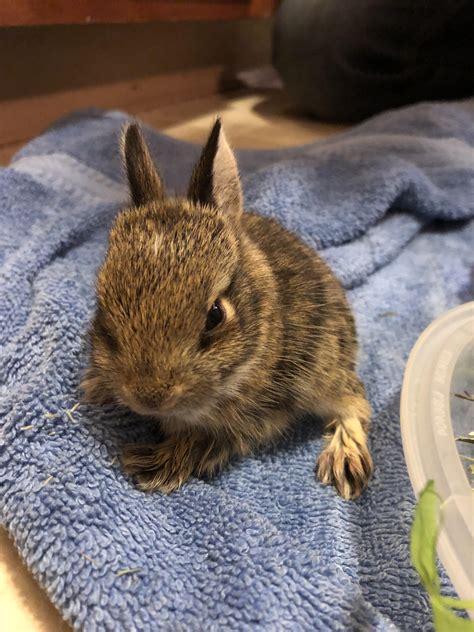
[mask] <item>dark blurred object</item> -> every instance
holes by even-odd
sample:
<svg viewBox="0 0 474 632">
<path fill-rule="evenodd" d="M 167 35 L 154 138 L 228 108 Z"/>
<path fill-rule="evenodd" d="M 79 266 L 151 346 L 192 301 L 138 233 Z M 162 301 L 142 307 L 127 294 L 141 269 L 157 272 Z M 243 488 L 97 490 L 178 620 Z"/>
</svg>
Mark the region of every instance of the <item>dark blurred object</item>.
<svg viewBox="0 0 474 632">
<path fill-rule="evenodd" d="M 472 96 L 474 92 L 474 0 L 283 0 L 276 16 L 273 37 L 273 62 L 280 73 L 290 95 L 303 109 L 321 119 L 350 122 L 362 119 L 386 109 L 424 100 L 448 100 Z"/>
</svg>

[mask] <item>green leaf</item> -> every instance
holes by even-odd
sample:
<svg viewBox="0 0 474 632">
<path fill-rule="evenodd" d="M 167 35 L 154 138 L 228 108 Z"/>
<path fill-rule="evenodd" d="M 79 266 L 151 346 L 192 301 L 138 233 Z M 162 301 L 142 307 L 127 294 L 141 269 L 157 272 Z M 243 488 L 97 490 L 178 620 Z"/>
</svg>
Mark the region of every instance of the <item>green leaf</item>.
<svg viewBox="0 0 474 632">
<path fill-rule="evenodd" d="M 448 608 L 443 605 L 438 599 L 434 598 L 431 602 L 432 602 L 434 626 L 437 632 L 473 632 L 474 628 L 474 621 L 461 618 L 456 615 Z"/>
<path fill-rule="evenodd" d="M 433 619 L 436 632 L 474 632 L 474 621 L 458 617 L 451 609 L 474 609 L 474 601 L 463 601 L 440 595 L 440 582 L 436 565 L 436 544 L 441 526 L 440 511 L 440 499 L 435 490 L 434 481 L 428 481 L 418 500 L 411 532 L 411 560 L 420 577 L 421 582 L 429 595 L 433 611 Z"/>
<path fill-rule="evenodd" d="M 440 500 L 434 488 L 434 481 L 429 481 L 420 495 L 416 509 L 411 534 L 411 560 L 420 577 L 422 584 L 430 595 L 439 593 L 439 578 L 436 566 L 436 544 L 440 527 L 439 514 Z"/>
<path fill-rule="evenodd" d="M 449 608 L 457 609 L 474 610 L 474 600 L 462 600 L 440 595 L 439 598 L 443 605 Z"/>
</svg>

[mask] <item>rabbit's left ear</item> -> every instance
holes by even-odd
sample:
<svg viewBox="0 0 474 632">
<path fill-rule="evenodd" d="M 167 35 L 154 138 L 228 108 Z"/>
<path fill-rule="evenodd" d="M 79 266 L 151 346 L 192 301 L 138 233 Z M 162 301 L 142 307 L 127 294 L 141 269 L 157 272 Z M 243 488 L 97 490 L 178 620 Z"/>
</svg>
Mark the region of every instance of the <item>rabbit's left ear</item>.
<svg viewBox="0 0 474 632">
<path fill-rule="evenodd" d="M 198 162 L 194 169 L 188 191 L 188 197 L 195 203 L 207 204 L 215 206 L 223 212 L 232 214 L 236 219 L 241 215 L 243 208 L 243 197 L 236 159 L 227 141 L 222 128 L 220 119 L 217 119 L 214 125 Z"/>
</svg>

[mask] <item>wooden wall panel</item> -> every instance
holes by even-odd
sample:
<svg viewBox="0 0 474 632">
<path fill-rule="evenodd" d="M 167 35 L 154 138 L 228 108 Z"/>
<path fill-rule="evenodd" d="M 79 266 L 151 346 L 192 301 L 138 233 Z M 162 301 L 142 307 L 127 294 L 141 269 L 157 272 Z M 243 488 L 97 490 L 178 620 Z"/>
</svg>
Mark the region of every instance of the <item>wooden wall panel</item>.
<svg viewBox="0 0 474 632">
<path fill-rule="evenodd" d="M 271 20 L 250 19 L 224 22 L 161 22 L 130 24 L 59 25 L 0 29 L 0 146 L 23 141 L 35 135 L 56 118 L 75 109 L 94 106 L 115 109 L 122 109 L 137 113 L 218 93 L 231 85 L 235 70 L 267 64 L 270 58 Z"/>
</svg>

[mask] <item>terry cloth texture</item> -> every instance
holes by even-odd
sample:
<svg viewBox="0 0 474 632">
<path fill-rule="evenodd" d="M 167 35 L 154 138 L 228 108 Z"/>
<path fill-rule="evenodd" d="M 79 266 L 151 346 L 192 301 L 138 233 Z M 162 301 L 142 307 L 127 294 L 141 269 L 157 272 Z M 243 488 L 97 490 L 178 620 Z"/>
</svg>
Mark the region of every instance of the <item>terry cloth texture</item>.
<svg viewBox="0 0 474 632">
<path fill-rule="evenodd" d="M 0 170 L 0 449 L 1 519 L 32 572 L 64 616 L 76 629 L 93 630 L 431 630 L 429 602 L 409 561 L 409 533 L 415 501 L 404 462 L 399 425 L 399 393 L 408 353 L 422 330 L 441 313 L 473 296 L 474 136 L 474 102 L 452 104 L 425 104 L 385 113 L 347 132 L 312 145 L 281 151 L 243 151 L 238 154 L 248 208 L 276 217 L 321 252 L 345 285 L 356 316 L 361 348 L 360 369 L 374 411 L 371 438 L 376 473 L 366 493 L 357 502 L 346 502 L 314 479 L 314 466 L 322 444 L 320 425 L 313 420 L 302 420 L 288 441 L 232 464 L 212 481 L 193 480 L 171 496 L 140 493 L 123 473 L 117 457 L 124 442 L 152 439 L 150 424 L 130 414 L 87 406 L 77 407 L 79 378 L 87 362 L 84 341 L 94 306 L 94 278 L 103 257 L 110 223 L 127 198 L 118 146 L 119 130 L 128 116 L 117 112 L 86 111 L 61 120 L 19 152 L 10 167 Z M 145 134 L 170 190 L 182 191 L 200 149 L 145 129 Z M 453 591 L 443 574 L 443 590 Z"/>
</svg>

